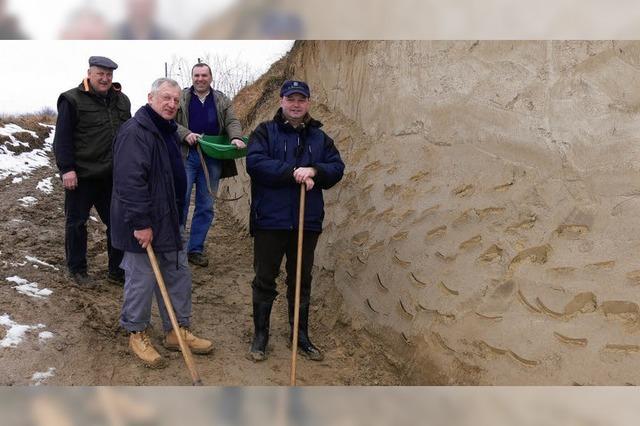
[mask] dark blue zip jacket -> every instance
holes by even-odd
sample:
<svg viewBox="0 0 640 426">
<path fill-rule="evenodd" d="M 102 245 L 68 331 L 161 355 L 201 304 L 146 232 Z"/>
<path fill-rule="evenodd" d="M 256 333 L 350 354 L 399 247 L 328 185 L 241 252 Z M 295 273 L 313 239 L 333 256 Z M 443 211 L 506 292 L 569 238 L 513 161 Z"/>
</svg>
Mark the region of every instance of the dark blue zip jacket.
<svg viewBox="0 0 640 426">
<path fill-rule="evenodd" d="M 273 120 L 261 123 L 250 136 L 246 161 L 247 171 L 251 178 L 251 205 L 250 232 L 258 229 L 271 230 L 291 230 L 298 229 L 298 224 L 300 197 L 300 185 L 294 181 L 293 172 L 296 167 L 314 167 L 317 171 L 314 181 L 315 185 L 311 191 L 306 192 L 304 230 L 321 232 L 324 215 L 323 189 L 329 189 L 342 179 L 344 168 L 344 164 L 332 139 L 321 130 L 322 123 L 309 117 L 305 121 L 305 125 L 296 129 L 286 122 L 280 108 Z"/>
<path fill-rule="evenodd" d="M 148 111 L 143 107 L 136 112 L 134 117 L 121 126 L 114 143 L 113 193 L 111 203 L 111 229 L 112 245 L 121 250 L 140 253 L 145 252 L 133 236 L 134 231 L 151 227 L 153 232 L 152 246 L 156 252 L 168 252 L 181 250 L 182 246 L 179 227 L 179 217 L 174 186 L 174 180 L 169 151 L 163 137 L 151 118 Z M 179 142 L 176 133 L 174 141 Z"/>
</svg>

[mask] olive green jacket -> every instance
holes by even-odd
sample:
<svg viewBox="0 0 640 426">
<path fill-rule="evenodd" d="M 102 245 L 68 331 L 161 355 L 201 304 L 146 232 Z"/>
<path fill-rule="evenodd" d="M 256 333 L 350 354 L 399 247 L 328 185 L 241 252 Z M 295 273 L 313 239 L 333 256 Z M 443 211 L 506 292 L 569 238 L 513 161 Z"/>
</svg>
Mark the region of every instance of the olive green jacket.
<svg viewBox="0 0 640 426">
<path fill-rule="evenodd" d="M 131 117 L 131 105 L 127 96 L 121 92 L 121 86 L 115 82 L 109 90 L 107 97 L 101 97 L 93 91 L 86 80 L 78 86 L 61 94 L 59 100 L 65 98 L 72 106 L 72 111 L 75 111 L 75 117 L 66 117 L 76 123 L 73 132 L 72 139 L 74 158 L 74 168 L 78 176 L 82 178 L 94 178 L 110 176 L 112 169 L 112 145 L 120 126 Z"/>
</svg>

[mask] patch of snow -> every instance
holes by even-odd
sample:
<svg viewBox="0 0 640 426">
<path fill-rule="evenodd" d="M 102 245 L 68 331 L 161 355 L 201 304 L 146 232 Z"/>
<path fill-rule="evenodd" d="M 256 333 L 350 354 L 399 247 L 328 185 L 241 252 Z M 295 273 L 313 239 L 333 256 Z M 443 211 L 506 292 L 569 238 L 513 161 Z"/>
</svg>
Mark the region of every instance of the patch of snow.
<svg viewBox="0 0 640 426">
<path fill-rule="evenodd" d="M 44 332 L 40 332 L 38 336 L 40 341 L 44 341 L 50 339 L 54 337 L 54 335 L 52 332 L 46 331 L 42 331 Z"/>
<path fill-rule="evenodd" d="M 18 267 L 23 266 L 27 264 L 27 261 L 20 263 L 11 262 L 10 265 L 13 267 Z"/>
<path fill-rule="evenodd" d="M 32 283 L 24 279 L 17 276 L 7 277 L 6 281 L 12 282 L 18 285 L 12 287 L 20 293 L 31 297 L 38 298 L 45 298 L 51 295 L 53 292 L 47 288 L 39 289 L 38 284 L 34 282 Z"/>
<path fill-rule="evenodd" d="M 89 219 L 95 222 L 98 222 L 98 219 L 96 217 L 92 216 L 88 217 L 91 218 Z"/>
<path fill-rule="evenodd" d="M 30 196 L 26 196 L 18 200 L 18 202 L 20 202 L 23 207 L 28 207 L 36 204 L 38 200 L 34 197 Z"/>
<path fill-rule="evenodd" d="M 0 135 L 8 136 L 11 140 L 0 146 L 0 179 L 4 179 L 10 176 L 14 176 L 14 179 L 26 176 L 36 169 L 43 167 L 51 167 L 49 158 L 47 152 L 51 151 L 56 127 L 47 125 L 52 131 L 49 136 L 45 141 L 42 149 L 35 149 L 30 151 L 17 154 L 8 149 L 5 144 L 16 146 L 20 145 L 25 146 L 29 145 L 19 141 L 18 142 L 12 134 L 18 132 L 27 132 L 37 138 L 36 132 L 23 129 L 15 124 L 8 124 L 0 128 Z"/>
<path fill-rule="evenodd" d="M 23 180 L 23 178 L 21 177 L 14 177 L 12 181 L 12 185 L 13 184 L 21 183 Z"/>
<path fill-rule="evenodd" d="M 0 135 L 10 136 L 11 137 L 14 133 L 23 132 L 29 133 L 31 135 L 36 138 L 38 138 L 38 136 L 35 132 L 28 130 L 24 129 L 21 127 L 15 124 L 6 124 L 4 127 L 0 128 Z M 38 124 L 42 125 L 41 123 Z"/>
<path fill-rule="evenodd" d="M 57 271 L 60 269 L 52 265 L 38 259 L 35 257 L 30 256 L 26 256 L 24 257 L 28 260 L 27 261 L 38 264 L 44 266 L 50 267 Z"/>
<path fill-rule="evenodd" d="M 43 192 L 47 194 L 49 194 L 53 192 L 53 188 L 52 179 L 53 178 L 49 177 L 42 180 L 38 183 L 36 188 Z"/>
<path fill-rule="evenodd" d="M 31 379 L 34 383 L 35 387 L 40 385 L 46 380 L 54 376 L 54 372 L 57 370 L 53 367 L 50 367 L 47 372 L 38 372 L 34 373 Z"/>
<path fill-rule="evenodd" d="M 0 342 L 0 347 L 8 348 L 11 347 L 15 347 L 22 342 L 25 333 L 31 330 L 46 328 L 44 324 L 39 324 L 34 326 L 22 325 L 11 320 L 8 314 L 5 314 L 0 317 L 0 325 L 8 328 L 5 337 Z"/>
</svg>

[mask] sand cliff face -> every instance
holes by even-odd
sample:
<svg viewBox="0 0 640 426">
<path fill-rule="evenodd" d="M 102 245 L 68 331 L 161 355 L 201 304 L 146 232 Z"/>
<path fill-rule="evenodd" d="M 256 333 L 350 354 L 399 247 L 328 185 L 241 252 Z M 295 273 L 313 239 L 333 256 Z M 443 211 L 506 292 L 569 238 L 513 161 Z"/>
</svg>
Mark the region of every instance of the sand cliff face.
<svg viewBox="0 0 640 426">
<path fill-rule="evenodd" d="M 312 87 L 313 115 L 325 123 L 325 130 L 334 138 L 347 166 L 343 182 L 325 194 L 327 214 L 315 266 L 333 272 L 335 283 L 344 300 L 343 310 L 353 326 L 382 336 L 390 351 L 401 358 L 405 383 L 556 384 L 619 384 L 640 382 L 640 372 L 634 368 L 640 355 L 640 313 L 637 294 L 640 290 L 640 142 L 640 43 L 634 42 L 413 42 L 303 42 L 250 89 L 238 96 L 250 129 L 273 114 L 278 102 L 276 89 L 285 76 L 306 79 Z M 224 197 L 246 196 L 234 205 L 239 218 L 246 221 L 248 204 L 248 179 L 243 169 L 240 176 L 221 188 Z"/>
</svg>

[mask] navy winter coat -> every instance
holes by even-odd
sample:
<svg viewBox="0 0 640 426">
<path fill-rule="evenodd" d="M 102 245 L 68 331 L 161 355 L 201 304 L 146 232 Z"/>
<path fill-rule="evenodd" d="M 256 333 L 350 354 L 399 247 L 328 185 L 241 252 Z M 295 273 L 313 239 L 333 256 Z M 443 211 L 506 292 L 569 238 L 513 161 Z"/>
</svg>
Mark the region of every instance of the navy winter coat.
<svg viewBox="0 0 640 426">
<path fill-rule="evenodd" d="M 303 128 L 295 129 L 285 121 L 280 108 L 272 121 L 261 123 L 250 136 L 246 161 L 247 171 L 251 178 L 251 207 L 250 230 L 262 229 L 267 230 L 291 230 L 298 229 L 298 222 L 300 198 L 300 186 L 293 177 L 294 168 L 311 166 L 317 170 L 314 188 L 306 193 L 304 230 L 321 232 L 324 213 L 323 189 L 329 189 L 342 179 L 344 168 L 344 164 L 332 139 L 321 130 L 322 123 L 309 117 Z"/>
<path fill-rule="evenodd" d="M 153 232 L 152 246 L 156 252 L 165 252 L 178 251 L 182 249 L 179 226 L 179 217 L 176 202 L 173 173 L 166 144 L 159 131 L 143 106 L 136 112 L 135 116 L 122 125 L 114 142 L 113 193 L 111 203 L 111 229 L 112 245 L 121 250 L 140 253 L 145 252 L 133 236 L 133 231 L 151 227 Z M 177 133 L 175 138 L 178 145 Z"/>
</svg>

